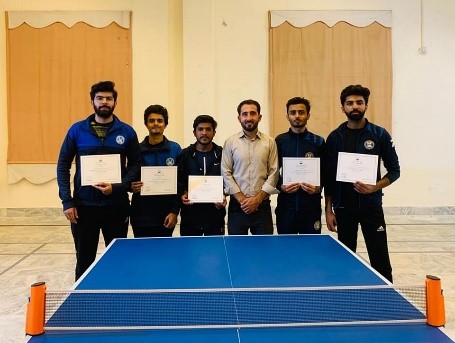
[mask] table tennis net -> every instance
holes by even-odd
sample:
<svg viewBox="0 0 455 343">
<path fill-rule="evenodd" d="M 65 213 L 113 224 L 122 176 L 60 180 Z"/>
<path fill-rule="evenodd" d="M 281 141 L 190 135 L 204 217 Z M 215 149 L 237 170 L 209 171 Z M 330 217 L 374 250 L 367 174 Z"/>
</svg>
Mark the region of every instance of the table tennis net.
<svg viewBox="0 0 455 343">
<path fill-rule="evenodd" d="M 224 328 L 298 326 L 342 325 L 361 324 L 425 322 L 426 304 L 425 287 L 368 286 L 364 287 L 278 288 L 238 289 L 170 290 L 124 290 L 47 292 L 45 300 L 45 330 L 160 329 L 201 328 Z"/>
</svg>

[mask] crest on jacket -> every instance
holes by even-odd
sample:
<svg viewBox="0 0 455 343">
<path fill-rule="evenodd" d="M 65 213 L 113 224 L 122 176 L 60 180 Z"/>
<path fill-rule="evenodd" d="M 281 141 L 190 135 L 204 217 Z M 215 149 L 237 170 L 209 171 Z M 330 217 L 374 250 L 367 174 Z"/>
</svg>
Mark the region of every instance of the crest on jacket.
<svg viewBox="0 0 455 343">
<path fill-rule="evenodd" d="M 121 135 L 118 135 L 116 138 L 116 143 L 120 145 L 123 145 L 125 142 L 125 137 Z"/>
<path fill-rule="evenodd" d="M 366 140 L 364 143 L 364 147 L 368 150 L 372 150 L 375 146 L 375 143 L 371 140 Z"/>
</svg>

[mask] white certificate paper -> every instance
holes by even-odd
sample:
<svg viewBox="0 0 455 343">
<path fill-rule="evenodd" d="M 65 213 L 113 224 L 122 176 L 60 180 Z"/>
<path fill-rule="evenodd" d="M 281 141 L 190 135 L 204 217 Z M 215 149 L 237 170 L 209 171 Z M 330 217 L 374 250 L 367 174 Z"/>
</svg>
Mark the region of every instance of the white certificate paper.
<svg viewBox="0 0 455 343">
<path fill-rule="evenodd" d="M 107 154 L 105 155 L 88 155 L 80 157 L 81 169 L 81 185 L 83 186 L 94 185 L 101 182 L 105 182 L 113 184 L 117 183 L 121 183 L 121 169 L 120 154 Z"/>
<path fill-rule="evenodd" d="M 223 202 L 223 176 L 213 176 L 189 175 L 188 186 L 188 199 L 195 203 L 219 203 Z"/>
<path fill-rule="evenodd" d="M 339 151 L 336 180 L 339 181 L 353 183 L 357 181 L 372 185 L 376 185 L 378 162 L 378 155 L 363 154 L 340 152 Z"/>
<path fill-rule="evenodd" d="M 141 180 L 143 183 L 140 194 L 143 195 L 162 195 L 177 194 L 177 166 L 151 166 L 149 167 L 141 167 Z"/>
<path fill-rule="evenodd" d="M 305 182 L 315 186 L 320 186 L 320 158 L 305 158 L 287 157 L 283 157 L 283 184 L 289 184 Z"/>
</svg>

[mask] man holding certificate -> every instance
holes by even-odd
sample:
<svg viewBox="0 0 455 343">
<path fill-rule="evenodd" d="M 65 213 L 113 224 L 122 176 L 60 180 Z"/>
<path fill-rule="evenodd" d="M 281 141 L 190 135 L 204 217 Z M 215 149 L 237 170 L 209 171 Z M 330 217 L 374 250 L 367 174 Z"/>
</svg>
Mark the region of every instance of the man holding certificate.
<svg viewBox="0 0 455 343">
<path fill-rule="evenodd" d="M 321 173 L 321 166 L 325 156 L 325 142 L 323 138 L 309 131 L 306 126 L 310 115 L 311 106 L 309 100 L 302 97 L 294 97 L 289 100 L 286 105 L 287 112 L 286 117 L 291 125 L 289 131 L 281 134 L 276 137 L 279 164 L 281 172 L 276 188 L 280 190 L 277 201 L 276 214 L 276 226 L 279 234 L 319 234 L 321 230 Z"/>
<path fill-rule="evenodd" d="M 222 173 L 224 180 L 225 193 L 230 195 L 230 200 L 228 208 L 228 234 L 233 235 L 247 235 L 249 231 L 253 234 L 273 234 L 273 223 L 269 195 L 278 193 L 275 187 L 278 179 L 278 158 L 275 140 L 257 129 L 262 118 L 260 105 L 256 100 L 243 100 L 237 107 L 238 120 L 243 130 L 228 138 L 224 143 L 222 159 Z"/>
<path fill-rule="evenodd" d="M 383 128 L 368 121 L 364 116 L 367 109 L 370 92 L 368 88 L 357 85 L 350 85 L 341 92 L 340 99 L 343 111 L 347 117 L 347 121 L 331 132 L 327 139 L 327 177 L 325 185 L 325 211 L 328 230 L 338 233 L 338 239 L 355 253 L 357 245 L 358 224 L 360 224 L 367 248 L 371 266 L 391 282 L 393 281 L 387 241 L 386 226 L 382 204 L 382 189 L 388 186 L 400 177 L 400 165 L 393 141 L 389 133 Z M 388 173 L 381 177 L 380 163 L 381 159 Z"/>
<path fill-rule="evenodd" d="M 160 105 L 151 105 L 144 110 L 144 123 L 150 134 L 140 143 L 141 159 L 140 180 L 135 180 L 131 186 L 133 193 L 131 207 L 131 223 L 133 231 L 135 237 L 168 237 L 172 236 L 180 209 L 180 201 L 177 194 L 177 159 L 181 152 L 181 148 L 178 143 L 168 140 L 164 135 L 164 131 L 168 124 L 169 118 L 167 109 Z"/>
<path fill-rule="evenodd" d="M 214 118 L 208 115 L 198 115 L 193 122 L 193 133 L 196 139 L 196 142 L 183 149 L 178 162 L 178 192 L 182 201 L 181 213 L 180 232 L 180 236 L 196 236 L 223 235 L 225 230 L 226 199 L 223 192 L 223 180 L 221 174 L 221 167 L 222 147 L 215 144 L 213 141 L 216 131 L 217 123 Z"/>
<path fill-rule="evenodd" d="M 127 236 L 130 205 L 128 193 L 131 183 L 139 172 L 140 151 L 138 139 L 136 133 L 131 126 L 122 122 L 113 114 L 117 101 L 117 92 L 113 81 L 102 81 L 92 86 L 90 94 L 91 102 L 95 112 L 86 119 L 73 124 L 66 135 L 60 151 L 57 166 L 57 180 L 64 213 L 70 223 L 76 251 L 76 280 L 80 277 L 96 258 L 100 231 L 101 229 L 106 247 L 115 238 L 123 238 Z M 70 181 L 70 171 L 73 160 L 75 160 L 74 188 L 72 196 Z"/>
</svg>

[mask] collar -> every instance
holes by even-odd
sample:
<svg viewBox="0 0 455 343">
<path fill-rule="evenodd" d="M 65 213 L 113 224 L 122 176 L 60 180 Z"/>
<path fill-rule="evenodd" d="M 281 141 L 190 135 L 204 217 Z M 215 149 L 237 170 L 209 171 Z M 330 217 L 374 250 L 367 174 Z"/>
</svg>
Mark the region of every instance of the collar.
<svg viewBox="0 0 455 343">
<path fill-rule="evenodd" d="M 249 139 L 245 134 L 243 130 L 238 133 L 238 138 L 244 138 Z M 257 139 L 261 139 L 263 137 L 263 133 L 258 130 L 254 139 L 259 138 Z"/>
</svg>

